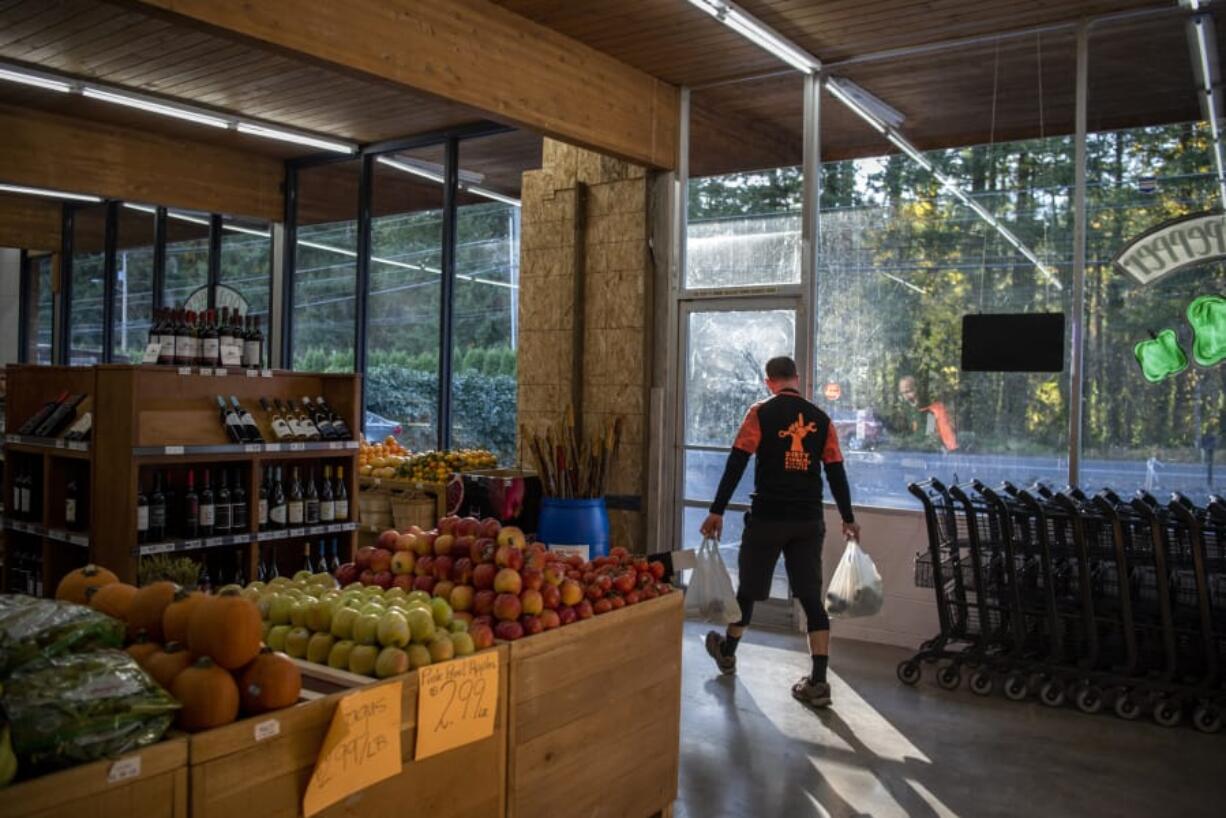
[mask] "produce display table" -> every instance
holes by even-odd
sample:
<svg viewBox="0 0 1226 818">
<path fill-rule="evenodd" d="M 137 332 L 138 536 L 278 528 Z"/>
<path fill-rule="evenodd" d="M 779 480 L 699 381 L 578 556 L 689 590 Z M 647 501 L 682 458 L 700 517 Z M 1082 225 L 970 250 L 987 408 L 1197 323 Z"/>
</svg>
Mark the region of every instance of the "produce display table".
<svg viewBox="0 0 1226 818">
<path fill-rule="evenodd" d="M 627 818 L 669 815 L 677 794 L 683 616 L 683 593 L 674 593 L 510 644 L 507 818 L 533 818 L 540 815 Z"/>
<path fill-rule="evenodd" d="M 98 761 L 12 785 L 0 791 L 0 816 L 7 818 L 184 818 L 188 815 L 188 745 L 186 739 L 176 738 L 160 742 L 115 760 Z"/>
</svg>

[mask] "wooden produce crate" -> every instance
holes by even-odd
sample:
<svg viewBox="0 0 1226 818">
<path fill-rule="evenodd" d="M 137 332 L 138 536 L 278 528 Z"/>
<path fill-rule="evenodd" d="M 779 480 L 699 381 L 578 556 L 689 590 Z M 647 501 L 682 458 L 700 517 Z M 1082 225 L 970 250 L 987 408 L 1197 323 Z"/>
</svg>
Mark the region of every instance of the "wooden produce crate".
<svg viewBox="0 0 1226 818">
<path fill-rule="evenodd" d="M 427 530 L 434 527 L 447 510 L 447 485 L 442 483 L 428 483 L 390 478 L 364 477 L 359 478 L 359 501 L 361 530 L 377 533 L 393 527 L 403 531 L 413 524 Z"/>
<path fill-rule="evenodd" d="M 323 817 L 396 815 L 410 812 L 440 818 L 498 818 L 504 814 L 506 790 L 506 735 L 507 647 L 500 646 L 502 669 L 494 733 L 490 737 L 420 761 L 415 761 L 418 674 L 413 672 L 387 680 L 377 680 L 302 663 L 304 688 L 314 691 L 338 690 L 311 701 L 190 737 L 191 818 L 232 818 L 249 815 L 264 818 L 296 818 L 301 815 L 302 800 L 338 702 L 354 686 L 402 682 L 401 719 L 402 771 L 396 776 L 379 782 L 317 813 Z M 278 720 L 277 735 L 257 741 L 256 728 L 272 719 Z"/>
<path fill-rule="evenodd" d="M 677 590 L 660 598 L 510 643 L 507 818 L 531 818 L 542 815 L 593 818 L 638 818 L 671 813 L 678 783 L 683 594 Z"/>
<path fill-rule="evenodd" d="M 184 738 L 172 738 L 123 756 L 116 760 L 104 760 L 45 775 L 0 790 L 0 817 L 9 818 L 185 818 L 188 813 L 188 745 Z"/>
</svg>

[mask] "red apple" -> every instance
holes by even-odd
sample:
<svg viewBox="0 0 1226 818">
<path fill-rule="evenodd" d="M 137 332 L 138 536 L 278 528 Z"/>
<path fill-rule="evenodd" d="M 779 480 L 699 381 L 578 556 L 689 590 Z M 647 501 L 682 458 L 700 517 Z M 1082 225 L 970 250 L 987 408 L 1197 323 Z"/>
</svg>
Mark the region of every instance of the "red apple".
<svg viewBox="0 0 1226 818">
<path fill-rule="evenodd" d="M 588 599 L 594 601 L 604 598 L 606 592 L 597 584 L 594 583 L 586 587 L 585 595 Z"/>
<path fill-rule="evenodd" d="M 393 529 L 389 529 L 382 532 L 378 538 L 376 545 L 380 548 L 391 550 L 400 535 L 399 532 Z"/>
<path fill-rule="evenodd" d="M 543 572 L 547 562 L 548 556 L 547 552 L 542 550 L 538 551 L 529 550 L 525 552 L 516 550 L 517 552 L 526 554 L 524 561 L 525 566 L 529 566 Z"/>
<path fill-rule="evenodd" d="M 433 576 L 417 576 L 414 581 L 414 590 L 420 590 L 430 595 L 437 581 Z"/>
<path fill-rule="evenodd" d="M 578 617 L 575 608 L 570 606 L 564 606 L 558 609 L 558 616 L 562 625 L 568 625 L 578 620 Z"/>
<path fill-rule="evenodd" d="M 607 574 L 602 574 L 596 577 L 596 584 L 606 596 L 613 588 L 613 582 L 612 577 Z"/>
<path fill-rule="evenodd" d="M 555 609 L 559 607 L 561 603 L 561 593 L 559 587 L 551 584 L 546 584 L 539 590 L 542 596 L 543 604 L 545 609 Z"/>
<path fill-rule="evenodd" d="M 471 625 L 474 619 L 474 617 L 471 611 L 455 611 L 453 606 L 453 619 L 456 620 L 463 621 L 468 624 Z"/>
<path fill-rule="evenodd" d="M 375 573 L 372 584 L 380 587 L 386 590 L 392 586 L 394 579 L 394 575 L 389 571 L 386 570 Z"/>
<path fill-rule="evenodd" d="M 374 577 L 375 573 L 369 569 L 362 571 L 357 580 L 364 585 L 374 585 Z"/>
<path fill-rule="evenodd" d="M 421 576 L 432 575 L 434 559 L 431 555 L 427 555 L 418 558 L 415 563 L 414 570 L 416 575 Z"/>
<path fill-rule="evenodd" d="M 459 536 L 476 536 L 480 528 L 480 522 L 477 518 L 471 517 L 464 517 L 455 525 L 454 532 Z"/>
<path fill-rule="evenodd" d="M 433 553 L 433 546 L 436 536 L 432 533 L 423 533 L 412 535 L 411 547 L 415 554 L 419 556 L 425 556 Z"/>
<path fill-rule="evenodd" d="M 447 553 L 457 552 L 462 549 L 465 556 L 472 558 L 472 547 L 477 538 L 467 535 L 455 537 Z"/>
<path fill-rule="evenodd" d="M 472 609 L 478 616 L 488 616 L 492 613 L 495 599 L 497 595 L 493 590 L 485 589 L 477 591 L 474 595 Z"/>
<path fill-rule="evenodd" d="M 571 568 L 579 570 L 583 568 L 585 562 L 581 556 L 577 554 L 571 554 L 566 557 L 566 561 L 571 567 Z"/>
<path fill-rule="evenodd" d="M 579 603 L 583 598 L 584 594 L 582 586 L 574 580 L 567 578 L 559 587 L 562 604 L 566 606 L 573 606 Z"/>
<path fill-rule="evenodd" d="M 495 555 L 498 547 L 494 541 L 489 539 L 475 539 L 470 547 L 470 551 L 469 555 L 475 564 L 490 562 L 494 562 Z"/>
<path fill-rule="evenodd" d="M 493 646 L 494 642 L 494 633 L 492 628 L 487 624 L 477 623 L 474 619 L 474 623 L 469 626 L 469 633 L 473 641 L 476 650 L 482 650 Z"/>
<path fill-rule="evenodd" d="M 549 562 L 544 570 L 544 576 L 546 583 L 556 586 L 560 585 L 565 578 L 565 569 L 563 564 L 555 562 Z"/>
<path fill-rule="evenodd" d="M 371 546 L 363 546 L 357 550 L 355 557 L 355 563 L 359 571 L 364 571 L 370 567 L 371 558 L 376 549 Z"/>
<path fill-rule="evenodd" d="M 409 534 L 402 534 L 397 537 L 392 545 L 391 549 L 394 553 L 399 552 L 411 551 L 413 543 L 415 539 L 415 535 Z"/>
<path fill-rule="evenodd" d="M 413 590 L 415 576 L 411 574 L 396 575 L 393 581 L 393 587 L 397 587 L 401 588 L 407 592 Z"/>
<path fill-rule="evenodd" d="M 454 612 L 467 612 L 472 609 L 474 601 L 474 589 L 469 585 L 456 585 L 450 592 L 448 600 Z M 436 595 L 440 595 L 436 587 Z"/>
<path fill-rule="evenodd" d="M 494 635 L 499 639 L 506 641 L 514 641 L 524 637 L 524 630 L 518 621 L 500 621 L 494 629 Z"/>
<path fill-rule="evenodd" d="M 610 549 L 609 556 L 619 561 L 620 561 L 624 558 L 629 556 L 629 552 L 626 548 L 619 546 Z"/>
<path fill-rule="evenodd" d="M 622 608 L 626 605 L 624 598 L 616 594 L 607 598 L 610 602 L 613 610 L 617 610 Z"/>
<path fill-rule="evenodd" d="M 525 615 L 521 617 L 520 622 L 523 627 L 525 635 L 532 635 L 537 634 L 543 631 L 544 627 L 539 616 L 533 615 Z"/>
<path fill-rule="evenodd" d="M 413 573 L 416 560 L 413 551 L 398 551 L 393 554 L 390 566 L 392 573 L 399 575 L 409 574 Z"/>
<path fill-rule="evenodd" d="M 639 591 L 641 601 L 645 601 L 657 598 L 659 594 L 653 585 L 648 585 Z"/>
<path fill-rule="evenodd" d="M 391 556 L 391 552 L 383 548 L 376 548 L 370 558 L 370 568 L 377 573 L 390 570 Z"/>
<path fill-rule="evenodd" d="M 522 590 L 522 579 L 519 573 L 513 569 L 505 568 L 497 573 L 494 580 L 493 587 L 496 592 L 518 595 Z"/>
<path fill-rule="evenodd" d="M 477 589 L 486 589 L 493 588 L 495 577 L 497 573 L 496 567 L 492 564 L 488 563 L 483 563 L 475 566 L 473 570 L 472 583 Z"/>
<path fill-rule="evenodd" d="M 453 534 L 456 525 L 460 519 L 457 515 L 449 515 L 442 518 L 438 521 L 437 531 L 441 534 Z"/>
<path fill-rule="evenodd" d="M 492 615 L 488 614 L 478 615 L 474 616 L 471 625 L 474 626 L 483 625 L 492 628 L 494 624 L 494 622 Z"/>
<path fill-rule="evenodd" d="M 441 534 L 432 542 L 432 553 L 436 555 L 450 554 L 453 545 L 457 542 L 457 538 L 449 534 Z"/>
<path fill-rule="evenodd" d="M 499 593 L 494 601 L 493 614 L 498 620 L 507 621 L 518 619 L 522 613 L 522 606 L 519 597 L 513 594 L 507 593 Z"/>
<path fill-rule="evenodd" d="M 524 559 L 523 552 L 510 546 L 498 546 L 495 556 L 495 563 L 502 568 L 509 568 L 517 570 L 523 567 Z"/>
<path fill-rule="evenodd" d="M 480 520 L 477 536 L 485 538 L 497 538 L 502 528 L 501 522 L 497 519 L 492 517 L 488 517 Z"/>
<path fill-rule="evenodd" d="M 337 569 L 335 575 L 338 583 L 343 587 L 357 581 L 360 572 L 355 563 L 349 563 L 341 564 Z"/>
<path fill-rule="evenodd" d="M 558 612 L 547 608 L 541 614 L 539 618 L 545 630 L 551 630 L 561 626 L 561 621 Z"/>
<path fill-rule="evenodd" d="M 538 569 L 530 567 L 526 567 L 520 572 L 523 582 L 524 588 L 536 590 L 540 590 L 544 582 L 543 573 Z"/>
<path fill-rule="evenodd" d="M 523 531 L 519 528 L 514 526 L 506 526 L 496 533 L 497 545 L 510 545 L 519 549 L 523 549 L 527 546 L 526 538 Z"/>
<path fill-rule="evenodd" d="M 435 556 L 432 567 L 432 573 L 435 578 L 441 580 L 448 579 L 450 575 L 454 562 L 450 556 Z"/>
<path fill-rule="evenodd" d="M 523 613 L 534 616 L 540 614 L 544 608 L 542 594 L 537 590 L 533 590 L 529 589 L 522 592 L 520 596 L 520 600 Z"/>
<path fill-rule="evenodd" d="M 451 579 L 458 584 L 471 584 L 473 573 L 473 565 L 471 559 L 467 556 L 456 559 L 452 568 L 451 575 Z"/>
<path fill-rule="evenodd" d="M 610 612 L 612 609 L 612 602 L 607 598 L 601 598 L 594 603 L 592 607 L 594 613 L 598 615 Z"/>
<path fill-rule="evenodd" d="M 566 577 L 574 581 L 579 582 L 582 580 L 582 572 L 576 569 L 571 568 L 566 571 Z"/>
<path fill-rule="evenodd" d="M 625 603 L 627 605 L 633 605 L 640 602 L 640 594 L 637 590 L 633 590 L 624 595 Z"/>
<path fill-rule="evenodd" d="M 630 592 L 635 588 L 637 576 L 633 570 L 624 570 L 616 576 L 613 582 L 613 586 L 619 593 L 624 594 Z"/>
<path fill-rule="evenodd" d="M 592 617 L 594 612 L 592 605 L 588 600 L 584 599 L 574 606 L 575 611 L 579 619 L 588 619 Z"/>
</svg>

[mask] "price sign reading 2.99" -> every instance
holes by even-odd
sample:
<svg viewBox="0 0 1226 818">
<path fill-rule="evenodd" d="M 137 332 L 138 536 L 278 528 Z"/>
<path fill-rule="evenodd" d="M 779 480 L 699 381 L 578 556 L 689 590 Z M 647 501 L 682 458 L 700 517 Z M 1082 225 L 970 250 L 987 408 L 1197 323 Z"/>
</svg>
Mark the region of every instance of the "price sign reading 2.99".
<svg viewBox="0 0 1226 818">
<path fill-rule="evenodd" d="M 310 816 L 332 804 L 379 781 L 401 772 L 400 719 L 402 682 L 393 682 L 362 689 L 346 696 L 339 701 L 330 727 L 319 754 L 303 800 L 303 815 Z"/>
<path fill-rule="evenodd" d="M 500 655 L 496 650 L 419 669 L 419 692 L 417 741 L 415 759 L 419 760 L 488 737 L 492 735 L 498 702 Z"/>
</svg>

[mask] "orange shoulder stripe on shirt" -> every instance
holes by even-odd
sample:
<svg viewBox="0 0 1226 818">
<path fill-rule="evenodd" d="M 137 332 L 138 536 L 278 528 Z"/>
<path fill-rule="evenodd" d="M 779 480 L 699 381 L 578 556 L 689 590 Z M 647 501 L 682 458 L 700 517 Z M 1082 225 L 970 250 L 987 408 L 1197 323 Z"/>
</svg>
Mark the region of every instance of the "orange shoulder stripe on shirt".
<svg viewBox="0 0 1226 818">
<path fill-rule="evenodd" d="M 734 441 L 733 447 L 745 451 L 750 454 L 755 454 L 761 440 L 761 429 L 758 416 L 759 404 L 755 404 L 750 407 Z"/>
<path fill-rule="evenodd" d="M 839 445 L 837 433 L 833 420 L 829 420 L 828 422 L 826 439 L 822 454 L 822 463 L 836 463 L 843 462 L 843 456 Z"/>
</svg>

